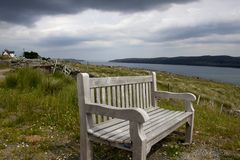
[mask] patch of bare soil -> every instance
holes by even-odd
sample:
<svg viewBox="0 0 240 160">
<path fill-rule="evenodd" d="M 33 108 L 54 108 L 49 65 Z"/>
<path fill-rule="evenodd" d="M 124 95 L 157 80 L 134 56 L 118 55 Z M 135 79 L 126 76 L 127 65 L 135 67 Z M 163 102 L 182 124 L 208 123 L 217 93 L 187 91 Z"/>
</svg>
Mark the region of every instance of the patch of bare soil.
<svg viewBox="0 0 240 160">
<path fill-rule="evenodd" d="M 26 142 L 31 143 L 35 143 L 40 142 L 45 140 L 45 138 L 41 136 L 37 135 L 29 135 L 31 136 L 26 136 L 25 138 Z"/>
<path fill-rule="evenodd" d="M 236 151 L 223 150 L 221 149 L 215 148 L 208 146 L 203 145 L 201 146 L 197 146 L 190 150 L 191 151 L 186 152 L 182 152 L 180 156 L 176 159 L 179 160 L 224 160 L 239 160 L 240 158 L 240 152 Z"/>
<path fill-rule="evenodd" d="M 197 147 L 191 151 L 189 152 L 184 152 L 176 159 L 181 160 L 204 160 L 202 159 L 207 160 L 220 160 L 220 151 L 218 149 L 214 148 L 210 148 L 206 146 L 201 146 Z"/>
</svg>

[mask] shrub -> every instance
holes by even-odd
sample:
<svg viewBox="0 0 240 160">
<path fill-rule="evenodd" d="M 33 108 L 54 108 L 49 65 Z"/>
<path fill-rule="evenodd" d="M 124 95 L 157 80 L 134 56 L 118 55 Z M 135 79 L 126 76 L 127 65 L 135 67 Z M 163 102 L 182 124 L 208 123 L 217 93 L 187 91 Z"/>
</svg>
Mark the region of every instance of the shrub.
<svg viewBox="0 0 240 160">
<path fill-rule="evenodd" d="M 40 57 L 38 53 L 36 52 L 32 52 L 34 51 L 28 52 L 27 51 L 23 53 L 23 55 L 25 58 L 32 59 L 36 59 Z"/>
</svg>

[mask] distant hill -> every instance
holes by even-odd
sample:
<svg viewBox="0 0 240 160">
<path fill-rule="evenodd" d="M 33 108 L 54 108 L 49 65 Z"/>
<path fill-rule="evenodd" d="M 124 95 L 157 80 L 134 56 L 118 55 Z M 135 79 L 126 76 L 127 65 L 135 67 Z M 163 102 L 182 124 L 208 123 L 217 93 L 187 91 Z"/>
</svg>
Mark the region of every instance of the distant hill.
<svg viewBox="0 0 240 160">
<path fill-rule="evenodd" d="M 229 67 L 240 68 L 240 57 L 234 57 L 222 55 L 223 56 L 211 56 L 207 55 L 208 56 L 185 57 L 166 57 L 148 58 L 134 58 L 118 59 L 112 60 L 109 62 L 114 62 L 133 63 L 140 63 L 159 64 L 166 64 L 181 65 L 185 65 L 204 66 L 210 66 L 225 67 Z"/>
</svg>

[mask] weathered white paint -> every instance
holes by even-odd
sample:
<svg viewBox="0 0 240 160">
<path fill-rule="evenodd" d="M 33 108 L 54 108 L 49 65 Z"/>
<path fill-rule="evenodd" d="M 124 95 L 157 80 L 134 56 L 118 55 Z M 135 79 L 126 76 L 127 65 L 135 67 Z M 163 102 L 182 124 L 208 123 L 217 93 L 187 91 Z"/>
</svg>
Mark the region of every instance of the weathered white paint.
<svg viewBox="0 0 240 160">
<path fill-rule="evenodd" d="M 153 71 L 152 76 L 126 77 L 89 78 L 88 74 L 84 73 L 78 74 L 78 94 L 80 115 L 81 153 L 81 159 L 86 160 L 92 160 L 92 153 L 90 140 L 95 142 L 107 144 L 119 148 L 131 151 L 133 156 L 133 160 L 146 160 L 146 157 L 152 146 L 159 141 L 184 124 L 186 124 L 186 142 L 191 144 L 192 140 L 193 127 L 194 121 L 194 109 L 192 103 L 196 98 L 192 93 L 177 93 L 161 91 L 157 91 L 157 84 L 156 75 Z M 176 99 L 185 101 L 185 111 L 174 111 L 158 108 L 156 102 L 158 98 Z M 93 124 L 96 121 L 100 124 Z M 98 115 L 96 120 L 96 117 L 91 115 Z"/>
</svg>

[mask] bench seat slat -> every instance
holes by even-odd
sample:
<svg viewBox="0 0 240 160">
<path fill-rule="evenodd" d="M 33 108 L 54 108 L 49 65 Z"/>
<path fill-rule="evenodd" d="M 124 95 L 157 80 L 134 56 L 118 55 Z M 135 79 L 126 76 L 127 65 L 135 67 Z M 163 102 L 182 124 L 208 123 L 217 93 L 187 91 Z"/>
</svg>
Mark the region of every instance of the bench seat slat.
<svg viewBox="0 0 240 160">
<path fill-rule="evenodd" d="M 148 144 L 149 142 L 152 145 L 164 138 L 177 128 L 187 121 L 187 118 L 193 113 L 189 112 L 184 112 L 180 114 L 179 114 L 173 118 L 168 118 L 170 119 L 164 120 L 160 125 L 153 127 L 155 128 L 147 133 L 145 131 L 146 135 Z M 124 140 L 120 139 L 120 142 L 123 143 L 129 143 L 131 142 L 130 135 L 127 136 L 126 135 Z"/>
<path fill-rule="evenodd" d="M 104 122 L 104 123 L 99 124 L 92 128 L 93 129 L 88 130 L 88 132 L 98 137 L 100 137 L 104 139 L 107 139 L 112 136 L 115 136 L 111 134 L 115 134 L 114 130 L 122 130 L 122 132 L 123 132 L 129 129 L 129 122 L 124 120 L 118 119 L 112 119 L 112 120 Z M 165 111 L 162 109 L 158 109 L 155 107 L 153 107 L 146 110 L 147 112 L 150 116 L 153 115 L 158 112 Z M 153 116 L 152 118 L 154 118 Z"/>
<path fill-rule="evenodd" d="M 193 114 L 190 112 L 185 112 L 185 113 L 170 121 L 167 121 L 165 124 L 158 128 L 148 134 L 147 135 L 147 140 L 150 145 L 153 145 L 159 141 L 164 138 L 179 127 L 183 125 L 183 124 L 187 122 L 187 118 Z M 160 133 L 162 134 L 157 134 Z"/>
<path fill-rule="evenodd" d="M 99 130 L 107 128 L 117 123 L 124 122 L 125 120 L 114 118 L 113 120 L 104 122 L 100 124 L 94 125 L 96 126 L 90 129 L 95 132 L 95 131 L 99 131 Z M 147 110 L 148 115 L 151 115 L 157 113 L 155 112 L 159 112 L 163 110 L 164 109 L 160 109 L 156 107 L 152 107 L 145 110 L 146 112 Z"/>
<path fill-rule="evenodd" d="M 94 131 L 95 133 L 105 129 L 108 129 L 106 130 L 110 131 L 112 130 L 108 130 L 113 126 L 119 125 L 121 126 L 123 125 L 119 123 L 124 123 L 124 124 L 128 121 L 124 120 L 115 118 L 115 119 L 108 121 L 102 123 L 97 125 L 89 130 L 89 132 L 93 133 Z M 160 112 L 164 110 L 163 109 L 159 109 L 152 107 L 153 108 L 148 108 L 150 109 L 146 110 L 147 112 L 150 116 L 154 114 L 156 114 L 156 112 Z M 106 131 L 104 133 L 108 131 L 104 130 Z M 153 117 L 154 119 L 154 116 Z"/>
<path fill-rule="evenodd" d="M 143 128 L 145 133 L 146 134 L 150 132 L 152 128 L 156 128 L 156 127 L 160 126 L 165 123 L 167 119 L 170 120 L 172 119 L 170 118 L 174 118 L 174 115 L 176 118 L 176 114 L 180 114 L 181 113 L 172 111 L 166 110 L 162 111 L 164 112 L 160 112 L 156 114 L 152 115 L 153 116 L 155 117 L 151 118 L 150 119 L 150 120 L 143 124 Z M 130 139 L 129 132 L 124 133 L 127 135 L 123 135 L 119 140 L 120 141 L 123 143 L 125 141 L 130 141 Z"/>
<path fill-rule="evenodd" d="M 93 133 L 95 136 L 100 137 L 104 139 L 108 139 L 110 137 L 114 134 L 117 134 L 119 130 L 120 131 L 122 132 L 124 129 L 125 128 L 129 126 L 129 121 L 124 121 L 124 122 L 117 124 L 108 128 L 102 129 L 104 130 L 100 130 L 98 131 Z"/>
<path fill-rule="evenodd" d="M 117 134 L 115 133 L 110 133 L 103 136 L 102 137 L 102 138 L 107 139 L 111 141 L 113 141 L 124 142 L 122 141 L 129 137 L 129 125 L 125 125 L 127 126 L 124 126 L 118 129 L 120 130 L 117 130 Z M 157 118 L 153 115 L 156 115 L 156 112 L 160 113 L 157 115 L 164 114 L 166 111 L 167 110 L 159 109 L 157 110 L 156 110 L 153 112 L 148 113 L 149 117 L 150 115 L 150 120 L 152 121 L 148 121 L 142 125 L 146 126 L 148 125 L 155 119 Z"/>
<path fill-rule="evenodd" d="M 155 108 L 157 107 L 151 107 L 147 109 L 146 110 L 150 118 L 150 120 L 149 120 L 143 124 L 143 128 L 145 133 L 147 137 L 147 141 L 153 143 L 158 140 L 152 141 L 151 140 L 156 138 L 159 139 L 163 138 L 167 135 L 168 135 L 171 130 L 171 126 L 176 126 L 181 123 L 186 122 L 186 119 L 193 113 L 189 112 L 171 111 L 170 110 Z M 108 121 L 101 124 L 96 125 L 96 126 L 88 131 L 88 133 L 100 138 L 111 142 L 124 143 L 128 144 L 132 142 L 131 141 L 129 131 L 129 122 L 124 120 L 116 119 L 112 119 Z"/>
<path fill-rule="evenodd" d="M 178 112 L 170 111 L 162 115 L 159 115 L 156 119 L 152 120 L 151 119 L 149 123 L 150 125 L 145 126 L 144 130 L 146 134 L 150 132 L 154 129 L 161 125 L 163 122 L 164 124 L 167 119 L 168 121 L 175 118 L 176 117 L 182 114 L 183 113 L 184 115 L 184 112 Z"/>
<path fill-rule="evenodd" d="M 109 121 L 104 122 L 99 125 L 97 125 L 89 130 L 93 131 L 91 132 L 96 132 L 103 129 L 108 128 L 119 123 L 125 122 L 125 120 L 115 118 Z"/>
<path fill-rule="evenodd" d="M 166 117 L 168 115 L 174 114 L 171 111 L 167 110 L 162 110 L 162 112 L 155 113 L 151 115 L 150 116 L 150 120 L 143 124 L 144 130 L 144 131 L 148 129 L 148 128 L 153 126 L 155 124 L 151 123 L 157 120 L 160 121 L 160 120 L 163 121 Z M 122 143 L 127 139 L 129 139 L 128 141 L 130 141 L 129 131 L 130 130 L 126 130 L 120 134 L 116 137 L 116 140 L 122 142 Z"/>
</svg>

